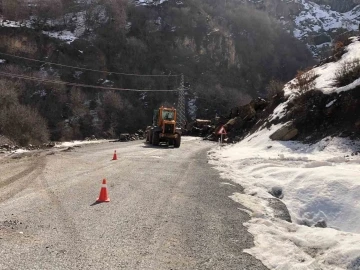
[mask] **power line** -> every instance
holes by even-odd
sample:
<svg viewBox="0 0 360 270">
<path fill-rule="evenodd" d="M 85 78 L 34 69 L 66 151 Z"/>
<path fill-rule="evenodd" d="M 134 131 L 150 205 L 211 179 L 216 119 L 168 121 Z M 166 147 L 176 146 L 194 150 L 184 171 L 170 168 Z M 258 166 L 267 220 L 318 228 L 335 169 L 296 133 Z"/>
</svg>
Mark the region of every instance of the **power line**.
<svg viewBox="0 0 360 270">
<path fill-rule="evenodd" d="M 47 83 L 51 83 L 64 85 L 81 87 L 108 90 L 123 91 L 144 92 L 177 92 L 180 90 L 178 89 L 168 89 L 170 90 L 164 89 L 142 89 L 144 90 L 136 89 L 118 88 L 112 87 L 108 87 L 92 85 L 81 84 L 62 81 L 45 79 L 34 77 L 24 75 L 7 73 L 5 72 L 0 72 L 0 76 L 10 77 L 15 78 L 27 80 L 36 81 Z"/>
<path fill-rule="evenodd" d="M 123 73 L 106 71 L 98 70 L 94 69 L 84 68 L 67 65 L 50 62 L 40 60 L 24 57 L 13 55 L 1 52 L 0 51 L 0 55 L 3 55 L 20 59 L 42 63 L 46 64 L 59 66 L 64 67 L 77 69 L 81 70 L 97 72 L 109 74 L 113 74 L 120 75 L 129 76 L 148 77 L 178 77 L 182 75 L 155 75 L 147 74 L 143 75 L 139 74 Z"/>
</svg>

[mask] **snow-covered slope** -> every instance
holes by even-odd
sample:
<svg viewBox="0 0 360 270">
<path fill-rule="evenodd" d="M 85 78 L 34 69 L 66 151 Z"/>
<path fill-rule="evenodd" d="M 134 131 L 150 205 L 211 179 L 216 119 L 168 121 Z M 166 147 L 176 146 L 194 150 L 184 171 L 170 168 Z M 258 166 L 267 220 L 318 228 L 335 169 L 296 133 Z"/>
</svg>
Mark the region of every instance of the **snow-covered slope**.
<svg viewBox="0 0 360 270">
<path fill-rule="evenodd" d="M 300 2 L 303 7 L 299 15 L 296 16 L 295 20 L 295 29 L 294 34 L 298 39 L 307 38 L 309 34 L 328 32 L 328 31 L 332 32 L 337 30 L 339 28 L 343 28 L 349 30 L 357 30 L 359 26 L 360 20 L 360 5 L 357 6 L 349 12 L 343 13 L 331 10 L 329 6 L 319 5 L 310 1 L 301 0 Z"/>
<path fill-rule="evenodd" d="M 250 0 L 244 1 L 238 0 L 242 3 L 250 3 L 257 8 L 265 11 L 279 20 L 289 32 L 299 39 L 306 43 L 315 56 L 319 55 L 323 51 L 329 50 L 329 47 L 335 36 L 348 31 L 358 31 L 360 22 L 360 2 L 358 1 L 340 0 L 335 6 L 353 7 L 351 10 L 343 8 L 335 9 L 329 5 L 320 5 L 316 3 L 326 3 L 326 1 L 292 0 Z M 344 12 L 339 11 L 344 9 L 348 11 Z M 340 2 L 347 2 L 343 4 Z"/>
<path fill-rule="evenodd" d="M 211 162 L 220 172 L 223 178 L 237 182 L 245 188 L 245 194 L 233 194 L 231 198 L 248 208 L 240 210 L 249 213 L 252 218 L 246 225 L 255 238 L 255 247 L 245 251 L 260 259 L 269 269 L 327 269 L 331 270 L 344 269 L 360 269 L 360 203 L 360 142 L 342 138 L 327 137 L 315 144 L 310 145 L 294 141 L 290 142 L 273 141 L 268 137 L 286 123 L 260 129 L 246 138 L 238 144 L 224 147 L 218 147 L 209 152 Z M 347 48 L 346 52 L 339 61 L 326 64 L 312 69 L 318 75 L 315 87 L 327 94 L 351 90 L 360 85 L 359 79 L 344 87 L 334 87 L 334 74 L 343 63 L 360 57 L 360 41 L 356 38 L 352 38 L 352 42 Z M 272 190 L 282 191 L 283 201 L 289 209 L 293 223 L 289 223 L 275 218 L 273 212 L 268 206 L 267 199 L 272 197 Z M 287 104 L 300 95 L 299 90 L 290 86 L 294 82 L 289 82 L 285 88 L 286 101 L 278 106 L 269 119 L 282 119 L 287 113 Z"/>
<path fill-rule="evenodd" d="M 330 94 L 334 92 L 340 93 L 341 92 L 350 90 L 355 88 L 360 85 L 360 78 L 356 80 L 348 85 L 341 87 L 336 87 L 336 83 L 335 80 L 336 76 L 336 72 L 341 69 L 344 64 L 360 59 L 360 41 L 358 37 L 351 37 L 352 43 L 346 47 L 346 52 L 339 61 L 329 63 L 316 67 L 309 71 L 314 73 L 317 77 L 315 80 L 315 84 L 314 88 L 321 91 L 325 94 Z M 299 88 L 294 87 L 295 82 L 296 78 L 286 84 L 284 88 L 284 92 L 286 97 L 288 98 L 287 101 L 281 104 L 275 109 L 271 119 L 281 119 L 285 116 L 288 103 L 293 99 L 299 95 Z M 330 106 L 334 103 L 326 105 Z"/>
</svg>

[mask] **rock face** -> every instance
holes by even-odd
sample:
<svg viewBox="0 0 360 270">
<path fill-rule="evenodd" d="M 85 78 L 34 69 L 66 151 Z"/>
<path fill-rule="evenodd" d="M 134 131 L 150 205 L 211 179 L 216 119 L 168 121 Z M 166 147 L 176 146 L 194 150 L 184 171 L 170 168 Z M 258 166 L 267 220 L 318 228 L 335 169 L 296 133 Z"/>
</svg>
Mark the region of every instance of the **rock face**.
<svg viewBox="0 0 360 270">
<path fill-rule="evenodd" d="M 290 123 L 282 127 L 273 133 L 270 137 L 270 139 L 274 140 L 287 141 L 292 139 L 298 135 L 298 130 L 291 121 Z"/>
</svg>

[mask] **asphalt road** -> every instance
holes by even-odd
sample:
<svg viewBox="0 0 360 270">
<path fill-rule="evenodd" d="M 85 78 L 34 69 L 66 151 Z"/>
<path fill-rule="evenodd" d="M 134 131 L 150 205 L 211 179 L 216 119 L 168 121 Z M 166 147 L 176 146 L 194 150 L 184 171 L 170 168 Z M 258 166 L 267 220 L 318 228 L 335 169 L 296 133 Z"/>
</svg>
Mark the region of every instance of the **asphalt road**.
<svg viewBox="0 0 360 270">
<path fill-rule="evenodd" d="M 207 162 L 207 151 L 214 144 L 185 137 L 180 148 L 152 147 L 141 142 L 115 142 L 84 146 L 67 151 L 52 150 L 11 157 L 0 158 L 0 269 L 169 269 L 243 269 L 250 270 L 267 269 L 262 263 L 242 250 L 253 246 L 253 238 L 241 224 L 249 219 L 247 214 L 239 210 L 240 206 L 228 197 L 235 192 L 241 192 L 241 187 L 233 184 L 229 184 L 220 179 L 218 174 Z M 103 177 L 107 179 L 110 202 L 98 204 L 94 203 L 99 194 Z M 114 150 L 117 150 L 118 161 L 111 161 Z"/>
</svg>

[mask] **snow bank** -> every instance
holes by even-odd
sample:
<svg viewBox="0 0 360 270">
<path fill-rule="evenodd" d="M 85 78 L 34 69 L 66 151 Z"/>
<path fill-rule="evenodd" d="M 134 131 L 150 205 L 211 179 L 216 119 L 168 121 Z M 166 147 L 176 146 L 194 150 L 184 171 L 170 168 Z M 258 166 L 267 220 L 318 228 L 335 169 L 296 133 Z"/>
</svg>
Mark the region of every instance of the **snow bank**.
<svg viewBox="0 0 360 270">
<path fill-rule="evenodd" d="M 260 259 L 269 269 L 286 270 L 292 269 L 303 270 L 316 269 L 337 270 L 344 269 L 355 270 L 360 268 L 360 248 L 359 243 L 360 239 L 360 235 L 356 234 L 346 233 L 332 229 L 326 228 L 312 228 L 289 223 L 284 221 L 255 218 L 244 224 L 255 237 L 255 247 L 244 251 Z"/>
<path fill-rule="evenodd" d="M 230 179 L 244 187 L 245 195 L 233 195 L 232 198 L 248 208 L 253 219 L 245 225 L 255 237 L 255 247 L 247 251 L 263 261 L 270 269 L 332 269 L 342 269 L 347 267 L 351 264 L 358 263 L 356 267 L 360 267 L 360 222 L 360 156 L 353 154 L 360 150 L 360 145 L 342 138 L 326 138 L 318 143 L 311 145 L 307 145 L 297 142 L 288 142 L 270 141 L 269 136 L 282 125 L 278 125 L 257 132 L 235 145 L 227 146 L 222 149 L 217 148 L 209 151 L 210 161 L 220 172 L 223 179 Z M 294 225 L 274 219 L 265 199 L 273 196 L 268 193 L 274 187 L 282 188 L 284 196 L 282 200 L 289 209 Z M 330 228 L 325 229 L 312 227 L 319 222 L 325 222 Z"/>
</svg>

